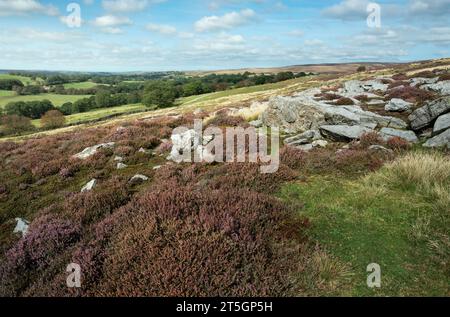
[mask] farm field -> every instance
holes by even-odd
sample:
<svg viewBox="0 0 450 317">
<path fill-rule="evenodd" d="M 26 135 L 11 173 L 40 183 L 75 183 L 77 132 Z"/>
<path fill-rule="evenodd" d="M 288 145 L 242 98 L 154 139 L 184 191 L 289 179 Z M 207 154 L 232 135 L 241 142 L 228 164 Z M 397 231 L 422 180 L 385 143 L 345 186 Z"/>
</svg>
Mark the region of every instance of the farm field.
<svg viewBox="0 0 450 317">
<path fill-rule="evenodd" d="M 149 109 L 141 104 L 136 104 L 132 105 L 128 105 L 109 108 L 100 109 L 87 112 L 74 114 L 65 116 L 66 120 L 66 125 L 72 125 L 83 124 L 89 122 L 104 120 L 116 116 L 134 113 L 147 111 Z M 31 122 L 37 127 L 41 127 L 40 118 Z"/>
<path fill-rule="evenodd" d="M 26 101 L 36 101 L 48 99 L 57 107 L 58 107 L 67 102 L 74 102 L 78 100 L 83 98 L 90 97 L 89 95 L 61 95 L 55 94 L 48 93 L 44 94 L 24 96 L 21 96 L 8 94 L 4 95 L 0 95 L 0 107 L 4 107 L 7 104 L 11 102 Z"/>
<path fill-rule="evenodd" d="M 15 75 L 5 74 L 0 74 L 0 80 L 3 79 L 15 79 L 19 80 L 25 85 L 31 85 L 36 84 L 41 82 L 41 79 L 33 80 L 29 77 Z"/>
<path fill-rule="evenodd" d="M 64 88 L 69 89 L 69 88 L 80 89 L 87 89 L 92 88 L 98 85 L 100 85 L 90 81 L 84 81 L 86 82 L 73 83 L 63 84 Z"/>
</svg>

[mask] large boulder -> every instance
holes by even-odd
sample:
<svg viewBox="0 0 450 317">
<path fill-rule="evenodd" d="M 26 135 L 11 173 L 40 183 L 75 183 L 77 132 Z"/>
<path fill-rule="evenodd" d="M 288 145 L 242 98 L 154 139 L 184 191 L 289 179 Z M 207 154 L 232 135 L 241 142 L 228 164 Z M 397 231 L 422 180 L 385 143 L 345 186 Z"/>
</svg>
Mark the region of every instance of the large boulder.
<svg viewBox="0 0 450 317">
<path fill-rule="evenodd" d="M 381 136 L 386 140 L 387 140 L 393 137 L 399 137 L 406 140 L 407 141 L 413 143 L 417 143 L 419 140 L 416 135 L 413 131 L 408 131 L 400 130 L 389 128 L 382 128 L 380 131 Z"/>
<path fill-rule="evenodd" d="M 305 103 L 301 98 L 276 96 L 271 98 L 269 102 L 268 107 L 261 115 L 261 120 L 264 125 L 278 127 L 283 131 L 287 133 L 296 133 L 306 131 L 312 129 L 318 129 L 319 126 L 325 122 L 324 112 L 318 107 L 313 104 Z"/>
<path fill-rule="evenodd" d="M 88 158 L 92 156 L 98 152 L 98 150 L 103 149 L 112 149 L 115 145 L 114 141 L 109 143 L 106 143 L 100 144 L 90 147 L 86 148 L 81 152 L 72 156 L 75 158 L 81 159 L 83 160 Z"/>
<path fill-rule="evenodd" d="M 421 86 L 421 88 L 431 91 L 437 92 L 438 93 L 442 95 L 450 95 L 450 80 L 446 80 L 448 81 L 441 81 L 433 84 L 429 84 Z"/>
<path fill-rule="evenodd" d="M 394 112 L 402 112 L 411 110 L 412 106 L 412 103 L 407 102 L 402 99 L 394 98 L 389 101 L 389 103 L 385 106 L 385 110 L 387 111 Z"/>
<path fill-rule="evenodd" d="M 426 84 L 434 84 L 438 81 L 439 77 L 431 78 L 423 78 L 419 77 L 417 78 L 412 78 L 410 81 L 410 86 L 418 86 Z"/>
<path fill-rule="evenodd" d="M 439 117 L 436 121 L 434 126 L 433 131 L 434 134 L 438 134 L 450 128 L 450 113 L 449 113 Z"/>
<path fill-rule="evenodd" d="M 285 139 L 284 142 L 287 145 L 295 146 L 310 143 L 317 140 L 321 140 L 323 138 L 322 137 L 319 130 L 309 130 L 302 133 Z"/>
<path fill-rule="evenodd" d="M 172 146 L 171 152 L 167 159 L 175 162 L 180 163 L 184 161 L 189 158 L 193 157 L 185 153 L 191 154 L 195 153 L 197 158 L 202 161 L 205 160 L 214 160 L 214 155 L 206 150 L 206 145 L 213 140 L 213 136 L 207 136 L 203 137 L 193 129 L 189 129 L 182 133 L 174 134 L 171 136 Z"/>
<path fill-rule="evenodd" d="M 373 80 L 363 81 L 355 80 L 351 80 L 344 83 L 344 87 L 338 91 L 339 94 L 350 98 L 365 94 L 364 93 L 377 91 L 386 92 L 388 88 L 389 84 L 385 84 L 380 80 Z"/>
<path fill-rule="evenodd" d="M 432 101 L 427 102 L 424 106 L 414 111 L 409 117 L 411 124 L 411 128 L 414 130 L 419 130 L 431 124 L 433 120 L 434 120 L 443 114 L 450 112 L 450 97 L 442 97 Z"/>
<path fill-rule="evenodd" d="M 435 148 L 446 147 L 450 150 L 450 129 L 447 129 L 447 130 L 440 134 L 430 139 L 423 145 L 424 147 Z"/>
<path fill-rule="evenodd" d="M 362 126 L 356 125 L 352 126 L 346 125 L 324 125 L 319 128 L 321 132 L 324 136 L 337 141 L 350 141 L 355 139 L 359 139 L 362 135 L 366 133 L 372 132 L 375 130 Z"/>
</svg>

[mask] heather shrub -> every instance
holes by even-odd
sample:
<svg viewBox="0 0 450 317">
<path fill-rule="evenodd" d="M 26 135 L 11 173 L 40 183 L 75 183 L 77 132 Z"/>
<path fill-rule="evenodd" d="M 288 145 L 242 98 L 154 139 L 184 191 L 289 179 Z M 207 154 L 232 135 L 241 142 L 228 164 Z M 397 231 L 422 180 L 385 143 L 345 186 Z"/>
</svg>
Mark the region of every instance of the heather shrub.
<svg viewBox="0 0 450 317">
<path fill-rule="evenodd" d="M 370 153 L 365 150 L 349 149 L 337 153 L 334 160 L 335 164 L 334 165 L 338 170 L 347 174 L 363 174 L 369 171 L 374 171 L 382 167 L 384 163 L 384 155 L 375 153 Z"/>
<path fill-rule="evenodd" d="M 245 119 L 239 116 L 230 116 L 224 113 L 218 113 L 215 117 L 209 120 L 208 123 L 209 126 L 228 127 L 247 127 L 249 126 L 247 122 Z"/>
<path fill-rule="evenodd" d="M 444 73 L 439 76 L 439 81 L 446 81 L 450 80 L 450 72 L 446 72 L 448 73 Z"/>
<path fill-rule="evenodd" d="M 406 74 L 402 73 L 398 73 L 400 74 L 396 74 L 392 76 L 392 80 L 393 79 L 397 81 L 405 81 L 409 79 L 409 78 Z"/>
<path fill-rule="evenodd" d="M 391 82 L 388 87 L 389 90 L 402 86 L 406 87 L 409 86 L 409 82 L 407 81 L 402 80 L 398 80 L 398 81 Z"/>
<path fill-rule="evenodd" d="M 398 137 L 391 137 L 393 138 L 389 138 L 386 143 L 387 147 L 395 151 L 403 151 L 407 150 L 411 148 L 411 144 L 406 140 L 402 138 Z"/>
<path fill-rule="evenodd" d="M 407 87 L 403 87 L 391 90 L 385 99 L 390 100 L 394 98 L 398 98 L 411 102 L 415 102 L 422 103 L 428 100 L 430 100 L 434 98 L 436 94 L 432 92 L 421 89 L 416 87 L 406 86 Z"/>
<path fill-rule="evenodd" d="M 372 145 L 384 145 L 385 143 L 382 137 L 376 132 L 367 132 L 369 133 L 364 133 L 360 138 L 358 146 L 363 149 L 366 149 Z"/>
<path fill-rule="evenodd" d="M 38 271 L 48 267 L 58 254 L 78 241 L 80 237 L 80 226 L 74 222 L 51 215 L 45 215 L 32 222 L 26 236 L 18 241 L 5 255 L 5 261 L 0 266 L 1 277 L 0 290 L 1 295 L 16 295 L 29 283 L 29 279 Z"/>
<path fill-rule="evenodd" d="M 370 100 L 368 96 L 364 94 L 365 95 L 359 95 L 354 98 L 358 100 L 361 102 L 369 102 L 369 100 Z"/>
<path fill-rule="evenodd" d="M 119 231 L 112 235 L 103 266 L 103 276 L 91 294 L 106 296 L 274 296 L 288 293 L 290 287 L 287 273 L 283 268 L 291 267 L 296 257 L 293 252 L 290 259 L 285 257 L 281 262 L 280 252 L 287 251 L 272 247 L 272 243 L 281 239 L 278 235 L 278 223 L 289 216 L 286 208 L 276 199 L 244 190 L 230 190 L 196 191 L 189 187 L 181 187 L 163 191 L 150 191 L 130 203 L 123 211 L 129 215 L 122 223 Z M 123 274 L 123 272 L 139 272 L 139 274 Z"/>
<path fill-rule="evenodd" d="M 340 98 L 335 102 L 333 103 L 336 105 L 354 105 L 354 101 L 351 99 L 346 97 L 342 97 Z"/>
<path fill-rule="evenodd" d="M 125 181 L 115 177 L 99 185 L 92 191 L 74 194 L 64 202 L 63 207 L 64 213 L 83 224 L 83 225 L 95 222 L 103 218 L 114 211 L 113 210 L 125 204 L 129 198 L 129 194 Z"/>
<path fill-rule="evenodd" d="M 305 162 L 307 158 L 307 153 L 301 150 L 288 146 L 284 146 L 280 151 L 280 161 L 284 164 L 293 169 L 298 169 L 304 166 Z"/>
<path fill-rule="evenodd" d="M 432 71 L 421 71 L 423 72 L 415 73 L 415 74 L 410 76 L 410 78 L 432 78 L 436 77 L 436 74 Z"/>
<path fill-rule="evenodd" d="M 334 93 L 333 93 L 326 92 L 322 93 L 315 95 L 315 97 L 320 98 L 324 100 L 328 100 L 328 101 L 340 99 L 342 96 L 339 95 Z"/>
</svg>

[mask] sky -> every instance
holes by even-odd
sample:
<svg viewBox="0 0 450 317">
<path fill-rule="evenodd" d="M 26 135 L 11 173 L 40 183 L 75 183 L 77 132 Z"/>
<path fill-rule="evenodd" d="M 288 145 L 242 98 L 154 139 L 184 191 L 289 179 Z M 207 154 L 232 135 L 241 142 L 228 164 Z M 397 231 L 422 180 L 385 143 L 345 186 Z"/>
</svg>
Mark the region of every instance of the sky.
<svg viewBox="0 0 450 317">
<path fill-rule="evenodd" d="M 273 67 L 304 64 L 374 61 L 397 62 L 450 57 L 450 0 L 381 0 L 377 1 L 359 0 L 137 0 L 80 0 L 76 1 L 24 0 L 0 0 L 0 69 L 56 70 L 122 72 L 130 71 L 209 70 L 257 67 Z"/>
</svg>

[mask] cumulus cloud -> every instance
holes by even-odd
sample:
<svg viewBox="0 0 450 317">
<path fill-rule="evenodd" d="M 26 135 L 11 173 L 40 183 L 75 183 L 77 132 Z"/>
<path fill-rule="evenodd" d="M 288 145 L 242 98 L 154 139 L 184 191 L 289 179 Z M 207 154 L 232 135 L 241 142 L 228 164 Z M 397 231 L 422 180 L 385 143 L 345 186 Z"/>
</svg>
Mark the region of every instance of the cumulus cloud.
<svg viewBox="0 0 450 317">
<path fill-rule="evenodd" d="M 345 0 L 331 7 L 325 8 L 322 12 L 322 14 L 327 17 L 340 19 L 344 20 L 359 19 L 365 19 L 367 16 L 367 7 L 370 1 L 366 0 Z"/>
<path fill-rule="evenodd" d="M 444 15 L 450 13 L 450 0 L 412 0 L 409 4 L 409 13 L 416 15 L 428 14 L 429 15 Z"/>
<path fill-rule="evenodd" d="M 172 35 L 177 34 L 177 29 L 174 27 L 169 25 L 157 24 L 148 24 L 146 27 L 146 29 L 152 32 L 156 32 L 165 35 Z"/>
<path fill-rule="evenodd" d="M 211 31 L 220 31 L 230 29 L 234 27 L 240 26 L 248 23 L 256 18 L 256 13 L 251 9 L 245 9 L 238 12 L 233 11 L 222 16 L 207 16 L 202 18 L 196 22 L 194 26 L 196 31 L 200 32 Z"/>
<path fill-rule="evenodd" d="M 57 8 L 51 5 L 43 5 L 40 1 L 34 0 L 13 0 L 15 1 L 7 0 L 0 0 L 0 15 L 20 15 L 36 13 L 44 14 L 52 16 L 57 16 L 59 12 Z"/>
<path fill-rule="evenodd" d="M 164 2 L 167 0 L 103 0 L 102 5 L 104 9 L 110 12 L 131 12 L 142 11 L 147 8 L 151 4 L 155 4 Z"/>
<path fill-rule="evenodd" d="M 129 19 L 130 18 L 111 15 L 107 15 L 103 16 L 97 17 L 92 24 L 98 27 L 114 27 L 127 25 L 131 25 L 132 23 L 133 22 Z"/>
</svg>

